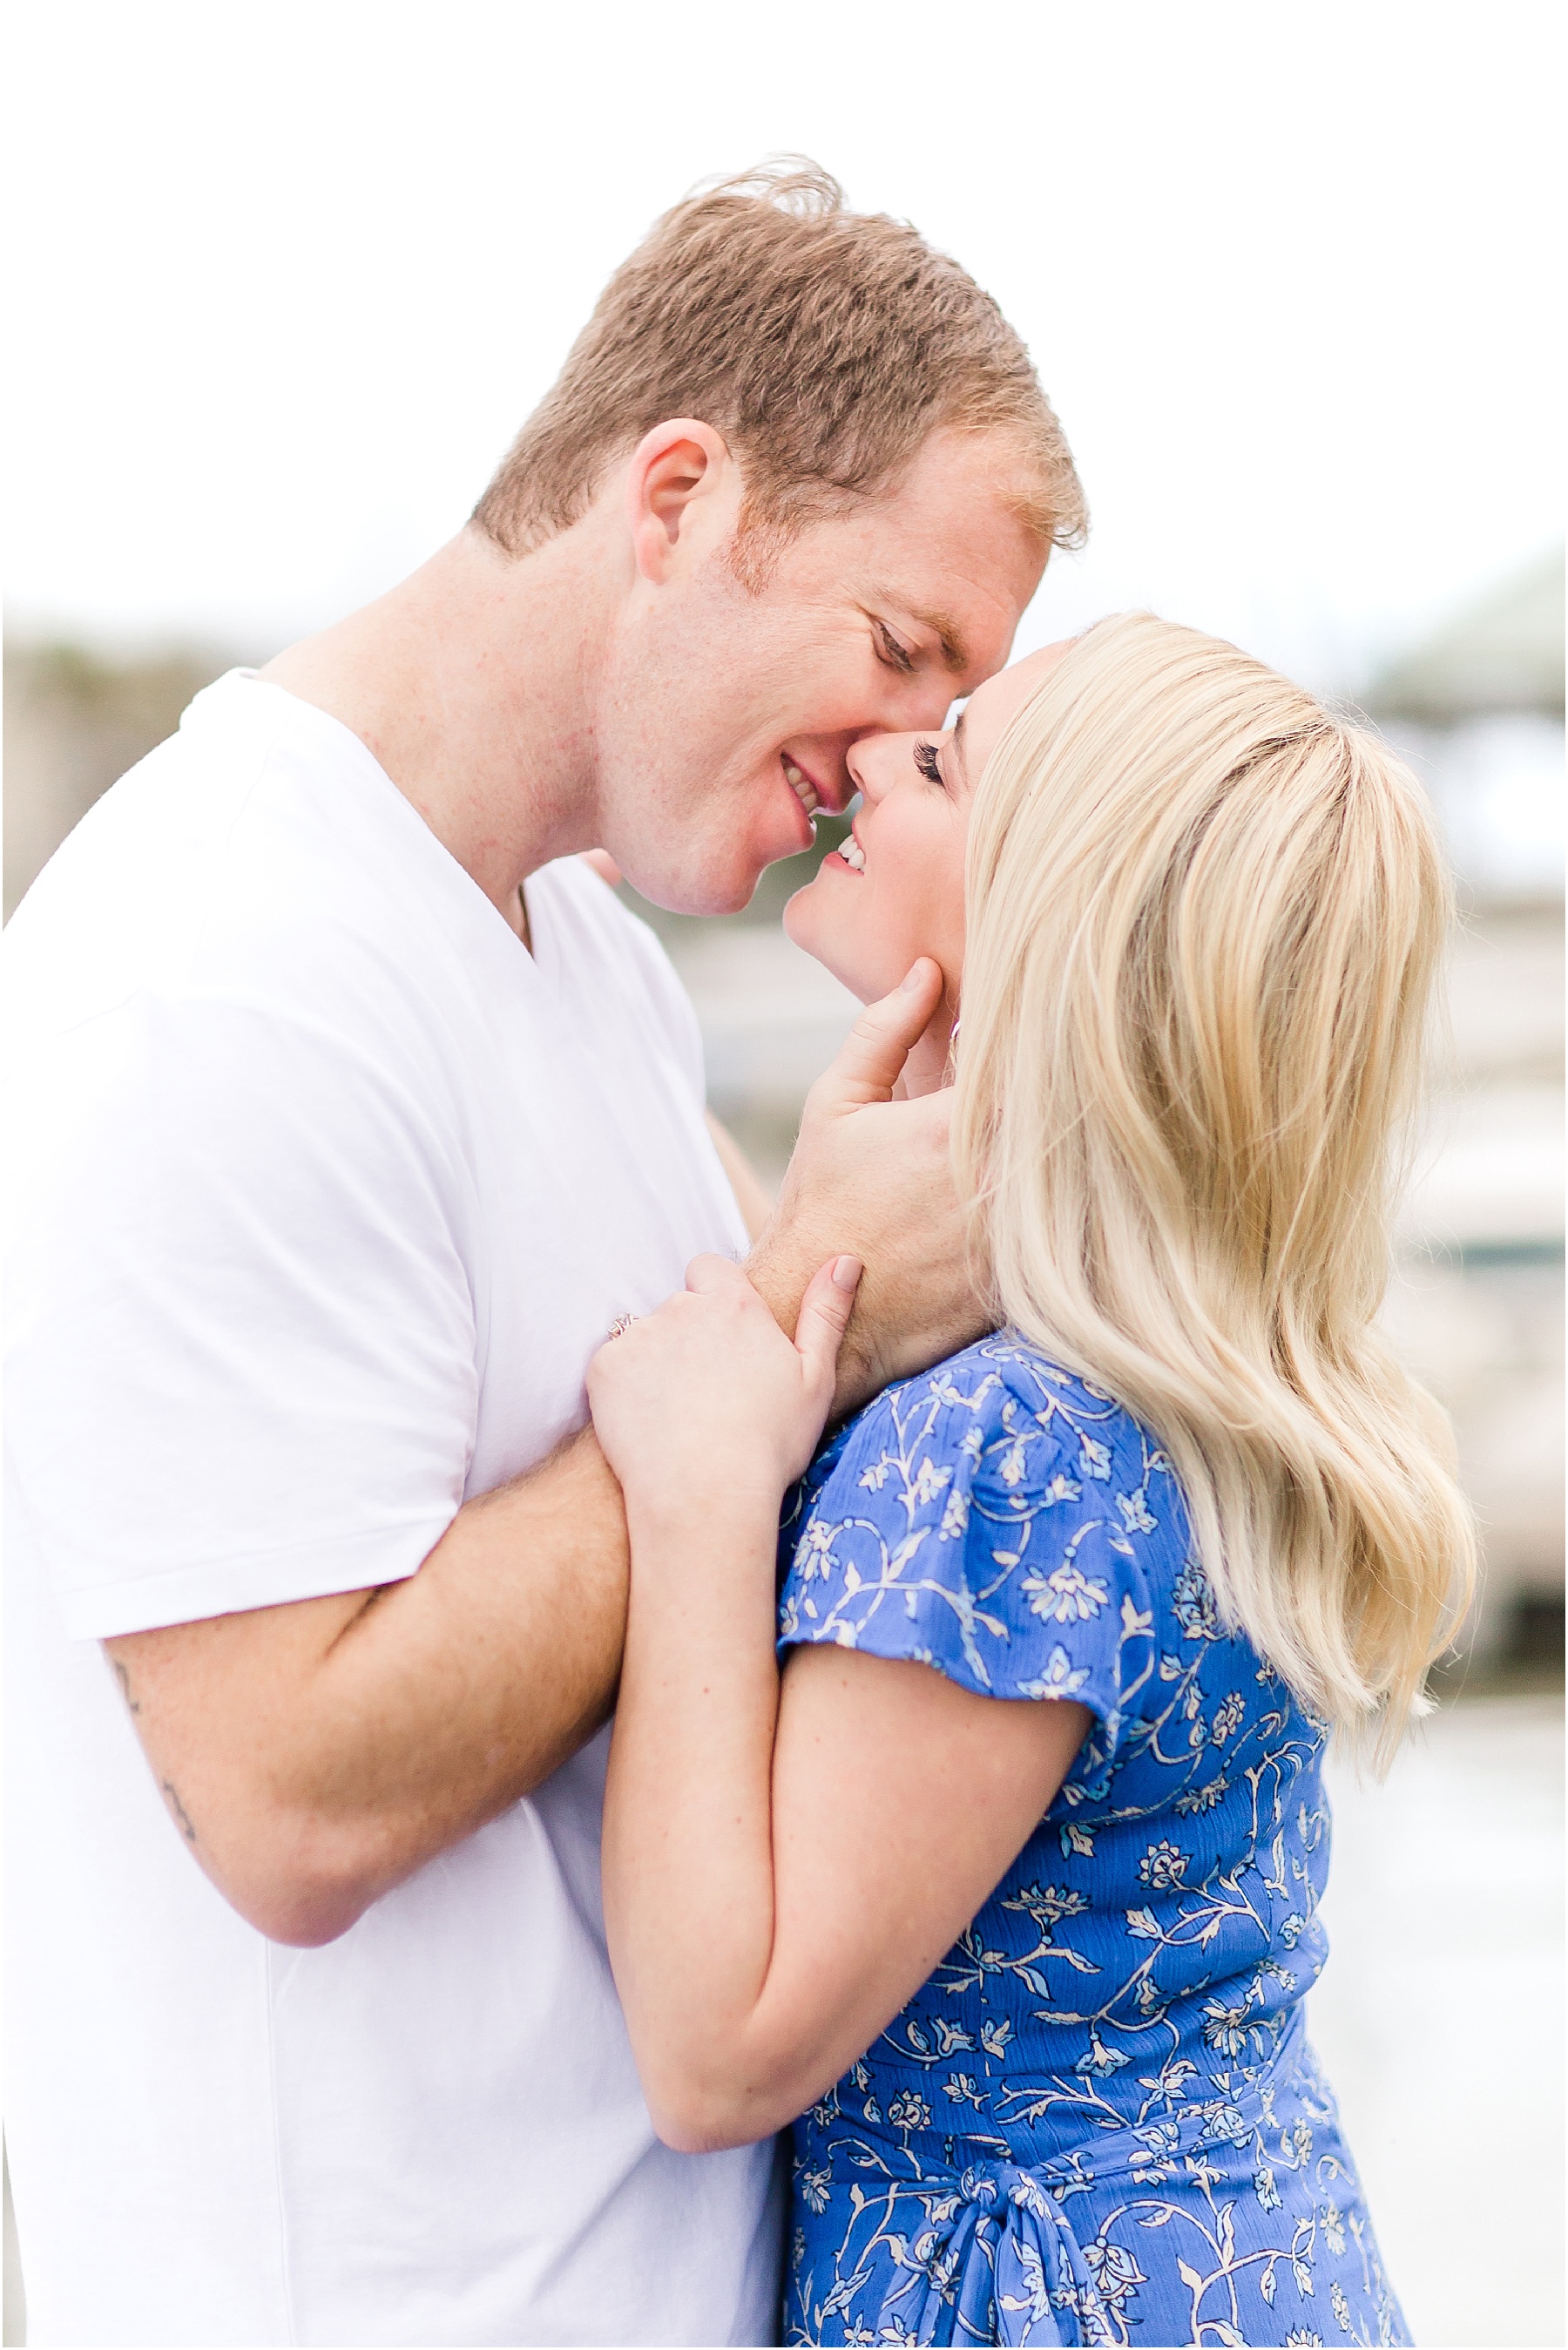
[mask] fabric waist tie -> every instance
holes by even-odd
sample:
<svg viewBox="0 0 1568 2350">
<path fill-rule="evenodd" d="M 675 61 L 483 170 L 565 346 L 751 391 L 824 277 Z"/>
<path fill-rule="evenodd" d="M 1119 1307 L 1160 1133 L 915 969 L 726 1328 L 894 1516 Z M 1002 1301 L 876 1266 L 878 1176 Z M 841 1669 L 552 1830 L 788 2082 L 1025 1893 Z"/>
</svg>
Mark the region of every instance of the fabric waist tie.
<svg viewBox="0 0 1568 2350">
<path fill-rule="evenodd" d="M 1016 2345 L 1110 2345 L 1118 2340 L 1101 2287 L 1116 2287 L 1115 2264 L 1127 2258 L 1115 2244 L 1081 2243 L 1069 2215 L 1070 2199 L 1095 2185 L 1168 2176 L 1166 2166 L 1206 2147 L 1245 2145 L 1265 2113 L 1276 2087 L 1307 2055 L 1304 2024 L 1299 2012 L 1268 2061 L 1236 2101 L 1211 2100 L 1144 2126 L 1127 2126 L 1046 2156 L 1033 2165 L 983 2158 L 957 2172 L 921 2170 L 907 2183 L 928 2199 L 929 2222 L 902 2251 L 903 2281 L 891 2288 L 878 2314 L 876 2339 L 931 2344 L 971 2342 Z"/>
<path fill-rule="evenodd" d="M 1014 2345 L 1100 2344 L 1113 2341 L 1101 2296 L 1070 2221 L 1036 2171 L 998 2162 L 967 2168 L 954 2182 L 952 2217 L 944 2241 L 939 2202 L 931 2227 L 909 2247 L 915 2262 L 926 2272 L 922 2307 L 911 2308 L 912 2295 L 883 2315 L 901 2317 L 921 2345 L 952 2339 Z M 879 2326 L 879 2338 L 892 2338 Z"/>
</svg>

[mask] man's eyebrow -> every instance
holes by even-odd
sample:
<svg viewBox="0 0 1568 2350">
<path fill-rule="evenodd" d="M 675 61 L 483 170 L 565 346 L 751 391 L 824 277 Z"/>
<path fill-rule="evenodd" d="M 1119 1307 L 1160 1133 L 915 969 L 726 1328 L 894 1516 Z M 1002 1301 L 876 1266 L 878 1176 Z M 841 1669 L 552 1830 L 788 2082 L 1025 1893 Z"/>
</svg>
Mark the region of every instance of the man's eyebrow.
<svg viewBox="0 0 1568 2350">
<path fill-rule="evenodd" d="M 954 674 L 962 674 L 971 665 L 969 654 L 957 624 L 948 616 L 940 612 L 911 609 L 911 617 L 937 635 L 944 666 Z"/>
</svg>

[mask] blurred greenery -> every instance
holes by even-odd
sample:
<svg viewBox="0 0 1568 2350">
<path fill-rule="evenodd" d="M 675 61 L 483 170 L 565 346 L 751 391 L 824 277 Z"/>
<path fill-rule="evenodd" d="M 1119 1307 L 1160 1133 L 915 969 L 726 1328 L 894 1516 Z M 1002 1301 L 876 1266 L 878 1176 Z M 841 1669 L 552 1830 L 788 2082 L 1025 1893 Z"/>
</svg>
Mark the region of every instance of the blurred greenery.
<svg viewBox="0 0 1568 2350">
<path fill-rule="evenodd" d="M 182 712 L 194 695 L 230 665 L 229 658 L 200 648 L 171 649 L 153 657 L 117 660 L 71 642 L 11 643 L 5 647 L 5 910 L 7 917 L 54 850 L 107 788 L 178 727 Z"/>
</svg>

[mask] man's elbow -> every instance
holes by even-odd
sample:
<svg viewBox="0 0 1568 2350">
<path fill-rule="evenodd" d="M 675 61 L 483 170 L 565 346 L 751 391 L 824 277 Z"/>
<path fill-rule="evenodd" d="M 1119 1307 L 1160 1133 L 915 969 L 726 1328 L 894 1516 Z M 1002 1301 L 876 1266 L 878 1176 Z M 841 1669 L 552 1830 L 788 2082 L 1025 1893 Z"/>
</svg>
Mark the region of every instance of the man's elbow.
<svg viewBox="0 0 1568 2350">
<path fill-rule="evenodd" d="M 375 1894 L 331 1884 L 285 1882 L 227 1894 L 233 1908 L 269 1942 L 303 1949 L 324 1947 L 348 1932 L 371 1904 Z"/>
<path fill-rule="evenodd" d="M 206 1863 L 208 1875 L 233 1908 L 269 1941 L 296 1948 L 319 1948 L 345 1935 L 394 1880 L 361 1841 L 338 1832 L 324 1832 L 314 1825 L 244 1838 L 239 1847 Z"/>
</svg>

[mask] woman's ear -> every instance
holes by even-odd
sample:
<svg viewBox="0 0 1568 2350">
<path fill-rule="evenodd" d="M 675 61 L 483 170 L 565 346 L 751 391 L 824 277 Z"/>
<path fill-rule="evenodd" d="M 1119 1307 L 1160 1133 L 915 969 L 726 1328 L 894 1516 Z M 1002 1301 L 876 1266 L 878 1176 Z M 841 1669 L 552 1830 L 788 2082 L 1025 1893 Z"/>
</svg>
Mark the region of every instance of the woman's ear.
<svg viewBox="0 0 1568 2350">
<path fill-rule="evenodd" d="M 732 530 L 740 507 L 740 473 L 722 437 L 709 425 L 692 419 L 672 419 L 656 425 L 644 437 L 630 460 L 625 482 L 626 516 L 639 574 L 651 584 L 660 584 L 678 567 L 687 567 Z"/>
</svg>

